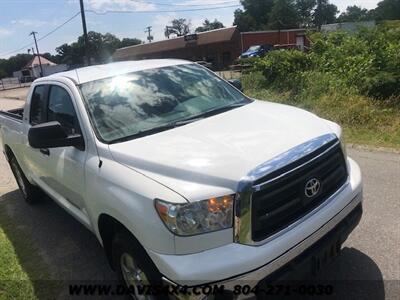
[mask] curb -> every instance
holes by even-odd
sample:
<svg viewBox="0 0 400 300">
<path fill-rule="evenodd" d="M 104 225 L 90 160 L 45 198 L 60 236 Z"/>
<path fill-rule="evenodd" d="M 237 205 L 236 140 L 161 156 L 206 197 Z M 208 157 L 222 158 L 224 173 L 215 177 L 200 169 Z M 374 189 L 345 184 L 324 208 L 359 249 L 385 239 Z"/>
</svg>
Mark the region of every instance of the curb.
<svg viewBox="0 0 400 300">
<path fill-rule="evenodd" d="M 25 99 L 22 99 L 18 97 L 6 96 L 5 97 L 1 97 L 0 100 L 14 100 L 21 101 L 25 101 Z"/>
<path fill-rule="evenodd" d="M 348 143 L 346 146 L 348 148 L 358 150 L 362 150 L 372 152 L 376 151 L 381 152 L 396 154 L 400 154 L 400 149 L 385 147 L 380 147 L 367 145 L 357 144 Z"/>
</svg>

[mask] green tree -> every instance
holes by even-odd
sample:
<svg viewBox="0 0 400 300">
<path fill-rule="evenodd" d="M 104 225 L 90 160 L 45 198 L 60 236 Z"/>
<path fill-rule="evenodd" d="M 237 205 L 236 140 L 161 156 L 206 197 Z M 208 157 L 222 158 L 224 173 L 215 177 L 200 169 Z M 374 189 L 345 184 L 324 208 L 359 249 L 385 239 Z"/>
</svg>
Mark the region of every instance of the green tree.
<svg viewBox="0 0 400 300">
<path fill-rule="evenodd" d="M 377 4 L 377 8 L 375 9 L 373 13 L 374 15 L 377 20 L 399 20 L 400 18 L 400 0 L 383 0 Z"/>
<path fill-rule="evenodd" d="M 0 79 L 7 77 L 7 72 L 5 70 L 1 69 L 0 70 Z"/>
<path fill-rule="evenodd" d="M 282 29 L 297 28 L 299 23 L 299 16 L 298 11 L 296 8 L 294 0 L 275 0 L 273 7 L 269 15 L 269 20 L 268 27 L 272 29 Z"/>
<path fill-rule="evenodd" d="M 133 45 L 141 44 L 141 41 L 137 39 L 125 38 L 122 41 L 114 35 L 109 33 L 103 34 L 91 31 L 88 34 L 88 50 L 91 60 L 97 63 L 101 63 L 108 62 L 116 49 Z M 80 36 L 77 41 L 70 44 L 64 44 L 56 48 L 57 56 L 56 56 L 59 62 L 71 65 L 79 65 L 84 63 L 83 59 L 85 56 L 84 37 Z"/>
<path fill-rule="evenodd" d="M 299 26 L 302 27 L 308 27 L 312 26 L 312 19 L 313 21 L 312 15 L 317 3 L 316 0 L 297 0 L 295 4 L 296 8 L 298 12 L 299 22 Z"/>
<path fill-rule="evenodd" d="M 175 19 L 171 21 L 171 25 L 167 25 L 164 32 L 165 36 L 169 38 L 171 35 L 175 35 L 179 37 L 179 36 L 183 36 L 189 33 L 190 31 L 190 22 L 183 18 L 179 18 L 181 19 Z"/>
<path fill-rule="evenodd" d="M 14 56 L 12 56 L 7 59 L 0 59 L 0 70 L 3 70 L 3 77 L 10 76 L 12 76 L 12 72 L 20 70 L 33 58 L 33 55 L 29 54 L 23 53 L 22 54 L 18 54 Z"/>
<path fill-rule="evenodd" d="M 321 24 L 335 23 L 338 12 L 337 7 L 329 2 L 329 0 L 240 0 L 244 10 L 238 8 L 234 13 L 234 23 L 241 32 L 268 29 L 268 28 L 277 29 L 281 28 L 308 27 L 315 26 L 320 27 Z"/>
<path fill-rule="evenodd" d="M 112 55 L 116 49 L 133 45 L 142 44 L 141 40 L 134 38 L 124 38 L 121 40 L 114 35 L 109 33 L 103 34 L 91 31 L 88 34 L 89 45 L 88 46 L 90 56 L 95 63 L 103 63 L 109 61 Z M 44 53 L 40 55 L 56 63 L 61 63 L 71 65 L 82 65 L 85 54 L 84 40 L 82 35 L 80 36 L 77 41 L 69 44 L 66 43 L 59 46 L 55 49 L 57 54 L 53 55 L 49 53 Z M 11 76 L 14 71 L 20 70 L 32 59 L 33 55 L 24 53 L 22 54 L 18 54 L 7 59 L 0 59 L 0 77 Z"/>
<path fill-rule="evenodd" d="M 237 9 L 234 14 L 234 25 L 236 25 L 241 32 L 246 31 L 261 30 L 266 28 L 269 20 L 269 15 L 272 9 L 275 0 L 241 0 L 241 3 L 244 9 Z"/>
<path fill-rule="evenodd" d="M 142 43 L 143 42 L 139 39 L 135 38 L 123 38 L 120 43 L 119 47 L 125 47 L 137 45 Z"/>
<path fill-rule="evenodd" d="M 233 25 L 236 25 L 238 29 L 242 32 L 245 32 L 252 31 L 260 29 L 259 25 L 253 17 L 248 13 L 240 9 L 236 9 L 234 13 L 234 21 Z"/>
<path fill-rule="evenodd" d="M 42 54 L 41 55 L 41 56 L 51 61 L 51 62 L 58 63 L 59 63 L 59 62 L 58 58 L 59 59 L 56 55 L 52 55 L 52 54 L 47 52 Z"/>
<path fill-rule="evenodd" d="M 373 19 L 372 15 L 368 9 L 362 8 L 358 6 L 354 5 L 355 6 L 348 6 L 346 10 L 346 12 L 344 12 L 338 17 L 338 21 L 341 22 L 352 22 L 365 21 Z"/>
<path fill-rule="evenodd" d="M 224 28 L 224 27 L 223 23 L 217 20 L 218 19 L 213 19 L 215 20 L 211 22 L 207 19 L 205 19 L 205 20 L 202 25 L 202 26 L 197 27 L 195 30 L 195 32 L 203 32 L 217 29 Z"/>
<path fill-rule="evenodd" d="M 339 12 L 337 6 L 333 4 L 329 3 L 329 0 L 317 0 L 317 6 L 313 14 L 313 23 L 318 29 L 321 25 L 335 23 L 336 21 L 336 16 Z"/>
<path fill-rule="evenodd" d="M 83 47 L 76 42 L 69 44 L 63 44 L 56 48 L 57 56 L 59 58 L 59 62 L 62 63 L 70 65 L 78 65 L 83 63 L 83 58 L 85 54 L 84 49 Z"/>
</svg>

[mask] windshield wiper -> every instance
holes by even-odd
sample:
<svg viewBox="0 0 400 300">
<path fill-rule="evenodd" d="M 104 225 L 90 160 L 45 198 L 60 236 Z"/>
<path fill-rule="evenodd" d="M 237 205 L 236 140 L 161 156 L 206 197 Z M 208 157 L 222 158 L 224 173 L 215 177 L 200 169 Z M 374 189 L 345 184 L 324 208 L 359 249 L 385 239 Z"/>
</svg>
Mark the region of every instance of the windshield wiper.
<svg viewBox="0 0 400 300">
<path fill-rule="evenodd" d="M 128 136 L 119 138 L 114 140 L 110 142 L 111 144 L 121 142 L 127 141 L 132 139 L 137 138 L 171 129 L 191 123 L 197 121 L 206 117 L 227 111 L 244 105 L 247 103 L 237 103 L 217 108 L 210 110 L 186 119 L 181 120 L 168 123 L 167 124 L 144 130 Z"/>
<path fill-rule="evenodd" d="M 224 112 L 236 108 L 243 106 L 247 104 L 247 102 L 240 102 L 242 103 L 229 104 L 231 105 L 224 106 L 217 108 L 212 109 L 195 116 L 192 118 L 202 118 L 210 116 Z"/>
<path fill-rule="evenodd" d="M 115 143 L 127 141 L 136 138 L 142 137 L 148 135 L 154 134 L 160 132 L 170 129 L 171 129 L 191 123 L 203 118 L 196 117 L 198 118 L 191 118 L 177 121 L 168 123 L 163 125 L 137 132 L 135 134 L 124 137 L 119 138 L 112 141 L 109 143 Z"/>
</svg>

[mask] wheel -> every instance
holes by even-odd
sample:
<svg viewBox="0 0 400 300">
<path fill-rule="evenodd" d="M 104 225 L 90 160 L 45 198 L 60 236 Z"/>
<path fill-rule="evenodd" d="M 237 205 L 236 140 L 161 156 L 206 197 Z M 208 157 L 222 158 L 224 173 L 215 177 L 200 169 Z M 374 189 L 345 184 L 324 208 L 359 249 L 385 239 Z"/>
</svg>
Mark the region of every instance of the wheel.
<svg viewBox="0 0 400 300">
<path fill-rule="evenodd" d="M 15 157 L 10 158 L 10 166 L 18 185 L 22 195 L 25 201 L 30 204 L 33 204 L 37 202 L 40 195 L 40 190 L 35 186 L 30 183 L 29 182 L 25 176 L 17 161 Z"/>
<path fill-rule="evenodd" d="M 130 294 L 133 299 L 142 300 L 167 299 L 167 295 L 138 295 L 138 286 L 153 286 L 159 288 L 162 286 L 162 276 L 152 261 L 143 248 L 133 236 L 127 232 L 119 232 L 114 238 L 112 248 L 112 255 L 113 263 L 119 279 L 131 291 L 135 292 Z"/>
</svg>

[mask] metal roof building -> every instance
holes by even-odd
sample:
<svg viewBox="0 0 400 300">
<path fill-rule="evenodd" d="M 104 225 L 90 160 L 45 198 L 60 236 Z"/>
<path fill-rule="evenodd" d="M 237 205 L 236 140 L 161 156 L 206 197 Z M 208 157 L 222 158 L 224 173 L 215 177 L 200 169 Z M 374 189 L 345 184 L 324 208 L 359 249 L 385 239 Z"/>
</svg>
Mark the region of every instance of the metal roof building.
<svg viewBox="0 0 400 300">
<path fill-rule="evenodd" d="M 230 65 L 238 56 L 241 52 L 240 41 L 240 34 L 236 26 L 224 28 L 164 40 L 145 44 L 138 45 L 117 49 L 113 56 L 115 61 L 124 60 L 158 58 L 177 58 L 195 61 L 207 61 L 212 63 L 216 69 L 221 69 Z"/>
</svg>

